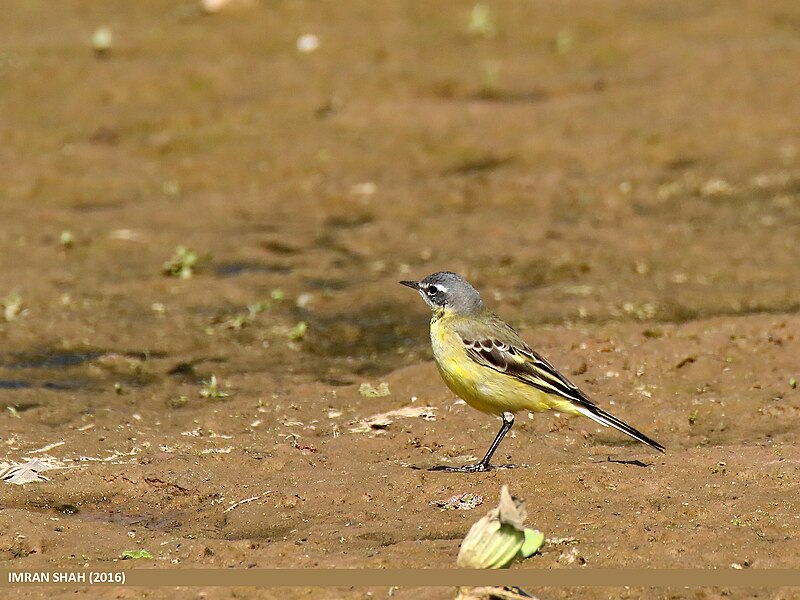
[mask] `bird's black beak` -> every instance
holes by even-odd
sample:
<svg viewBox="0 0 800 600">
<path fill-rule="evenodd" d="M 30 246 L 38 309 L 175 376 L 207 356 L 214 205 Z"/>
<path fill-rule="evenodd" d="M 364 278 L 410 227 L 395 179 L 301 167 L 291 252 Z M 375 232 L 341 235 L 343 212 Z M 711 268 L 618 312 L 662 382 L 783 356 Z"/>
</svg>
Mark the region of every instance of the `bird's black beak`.
<svg viewBox="0 0 800 600">
<path fill-rule="evenodd" d="M 400 281 L 399 283 L 405 286 L 409 287 L 413 289 L 418 290 L 420 289 L 419 282 L 417 281 Z"/>
</svg>

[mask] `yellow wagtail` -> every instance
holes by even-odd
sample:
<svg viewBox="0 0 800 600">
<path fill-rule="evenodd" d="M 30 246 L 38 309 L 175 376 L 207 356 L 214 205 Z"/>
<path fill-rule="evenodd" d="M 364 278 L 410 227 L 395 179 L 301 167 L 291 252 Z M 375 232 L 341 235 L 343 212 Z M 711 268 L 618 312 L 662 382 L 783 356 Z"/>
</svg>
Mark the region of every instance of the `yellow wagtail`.
<svg viewBox="0 0 800 600">
<path fill-rule="evenodd" d="M 432 310 L 430 333 L 434 358 L 439 371 L 448 387 L 471 406 L 483 412 L 502 416 L 502 426 L 483 459 L 476 464 L 461 467 L 439 466 L 430 470 L 465 472 L 478 472 L 491 470 L 490 459 L 514 422 L 514 413 L 524 410 L 536 412 L 551 410 L 572 415 L 583 415 L 604 426 L 610 426 L 662 452 L 663 446 L 599 407 L 546 360 L 530 348 L 510 326 L 486 308 L 477 290 L 461 276 L 451 272 L 438 272 L 418 281 L 400 281 L 403 285 L 416 289 Z M 514 468 L 513 464 L 502 468 Z"/>
</svg>

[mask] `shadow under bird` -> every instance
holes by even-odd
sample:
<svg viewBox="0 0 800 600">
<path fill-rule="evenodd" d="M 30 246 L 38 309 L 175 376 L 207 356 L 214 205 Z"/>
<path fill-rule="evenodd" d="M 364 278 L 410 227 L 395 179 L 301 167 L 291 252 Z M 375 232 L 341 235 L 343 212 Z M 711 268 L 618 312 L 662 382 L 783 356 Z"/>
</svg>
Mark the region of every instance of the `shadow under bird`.
<svg viewBox="0 0 800 600">
<path fill-rule="evenodd" d="M 583 415 L 604 426 L 610 426 L 663 453 L 664 446 L 599 407 L 584 393 L 537 353 L 505 322 L 485 307 L 478 291 L 462 277 L 452 272 L 437 272 L 419 281 L 400 281 L 402 285 L 417 290 L 432 312 L 430 334 L 434 358 L 440 374 L 449 388 L 471 406 L 485 413 L 500 415 L 504 422 L 483 459 L 476 464 L 459 467 L 437 466 L 430 470 L 460 472 L 483 472 L 497 467 L 490 464 L 491 457 L 514 422 L 514 413 L 521 411 L 541 412 L 551 410 L 570 415 Z M 512 468 L 516 465 L 503 465 L 498 468 Z"/>
</svg>

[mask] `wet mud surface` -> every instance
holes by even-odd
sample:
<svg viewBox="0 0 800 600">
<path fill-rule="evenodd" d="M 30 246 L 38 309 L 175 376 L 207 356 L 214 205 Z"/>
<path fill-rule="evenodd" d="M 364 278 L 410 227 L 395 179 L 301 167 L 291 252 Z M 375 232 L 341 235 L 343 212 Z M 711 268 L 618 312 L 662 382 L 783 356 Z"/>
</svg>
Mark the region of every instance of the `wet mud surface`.
<svg viewBox="0 0 800 600">
<path fill-rule="evenodd" d="M 587 4 L 510 2 L 491 6 L 495 35 L 469 33 L 471 2 L 233 2 L 218 14 L 204 16 L 192 2 L 13 3 L 0 21 L 0 206 L 0 462 L 49 461 L 48 481 L 0 487 L 0 565 L 15 569 L 114 568 L 124 550 L 147 549 L 154 557 L 131 567 L 451 567 L 468 527 L 494 505 L 504 482 L 527 502 L 529 522 L 548 536 L 542 551 L 514 569 L 620 567 L 795 568 L 800 562 L 800 389 L 800 102 L 800 9 L 795 2 L 602 2 Z M 667 446 L 665 456 L 585 420 L 522 413 L 495 458 L 521 468 L 480 474 L 429 473 L 426 467 L 481 458 L 500 423 L 453 399 L 431 363 L 425 306 L 397 281 L 446 269 L 464 273 L 531 344 L 605 408 Z M 791 598 L 791 589 L 531 589 L 545 598 Z M 384 598 L 388 589 L 113 590 L 113 597 Z M 162 267 L 182 244 L 203 258 L 189 279 L 165 276 Z M 468 491 L 486 498 L 474 511 L 444 511 L 434 503 Z M 100 25 L 112 29 L 115 44 L 105 57 L 95 57 L 88 39 Z M 453 598 L 454 589 L 392 589 L 394 598 Z M 308 32 L 320 37 L 317 51 L 299 53 L 295 40 Z M 386 382 L 390 395 L 365 398 L 359 387 Z M 410 415 L 375 424 L 369 417 L 405 408 Z M 73 590 L 50 590 L 48 596 L 75 597 Z"/>
</svg>

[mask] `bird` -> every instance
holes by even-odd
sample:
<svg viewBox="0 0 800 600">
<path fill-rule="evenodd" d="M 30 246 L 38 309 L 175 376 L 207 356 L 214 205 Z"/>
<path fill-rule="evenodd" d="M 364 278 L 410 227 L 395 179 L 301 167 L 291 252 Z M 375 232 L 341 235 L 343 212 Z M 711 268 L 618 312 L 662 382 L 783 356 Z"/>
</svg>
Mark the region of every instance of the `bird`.
<svg viewBox="0 0 800 600">
<path fill-rule="evenodd" d="M 604 426 L 613 428 L 661 452 L 665 452 L 665 447 L 600 407 L 524 341 L 514 329 L 486 307 L 478 291 L 464 277 L 452 272 L 444 271 L 431 274 L 419 281 L 402 281 L 398 283 L 416 290 L 431 309 L 430 336 L 435 363 L 448 388 L 472 407 L 482 412 L 502 416 L 502 425 L 482 460 L 474 464 L 457 467 L 446 465 L 435 466 L 429 470 L 456 472 L 482 472 L 497 468 L 515 468 L 513 464 L 495 466 L 490 463 L 491 458 L 514 423 L 515 415 L 518 411 L 540 412 L 551 410 L 570 415 L 583 415 Z"/>
</svg>

